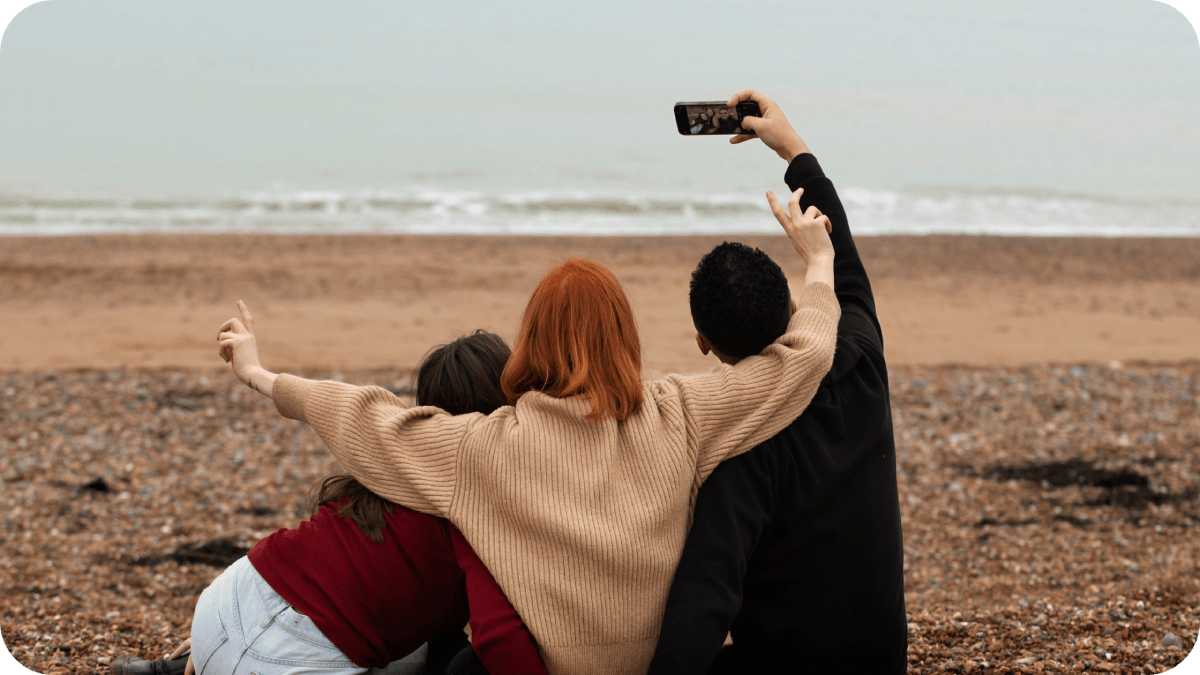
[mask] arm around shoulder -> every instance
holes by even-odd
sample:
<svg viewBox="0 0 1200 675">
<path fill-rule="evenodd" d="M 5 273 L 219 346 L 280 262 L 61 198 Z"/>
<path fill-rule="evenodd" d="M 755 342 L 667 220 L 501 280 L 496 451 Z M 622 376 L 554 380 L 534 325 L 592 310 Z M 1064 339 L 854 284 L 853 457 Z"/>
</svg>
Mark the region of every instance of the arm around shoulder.
<svg viewBox="0 0 1200 675">
<path fill-rule="evenodd" d="M 795 419 L 808 405 L 833 361 L 840 307 L 831 287 L 823 282 L 814 282 L 807 285 L 785 334 L 758 355 L 745 358 L 733 366 L 724 365 L 707 374 L 676 378 L 690 443 L 695 453 L 700 480 L 706 479 L 719 462 L 748 450 L 776 434 Z"/>
<path fill-rule="evenodd" d="M 480 414 L 452 416 L 434 407 L 409 408 L 390 392 L 378 387 L 362 387 L 331 381 L 315 381 L 266 371 L 259 361 L 253 318 L 243 302 L 237 303 L 241 316 L 230 319 L 218 329 L 218 354 L 229 364 L 238 380 L 274 401 L 281 415 L 311 425 L 342 465 L 366 487 L 382 497 L 419 511 L 440 516 L 449 514 L 455 491 L 458 452 L 472 424 L 483 419 Z"/>
<path fill-rule="evenodd" d="M 458 453 L 473 424 L 485 418 L 479 414 L 452 416 L 435 407 L 407 407 L 394 394 L 380 387 L 363 387 L 338 382 L 309 380 L 281 373 L 273 383 L 274 402 L 281 415 L 310 425 L 345 469 L 372 491 L 387 499 L 416 510 L 444 517 L 449 514 L 456 486 Z"/>
</svg>

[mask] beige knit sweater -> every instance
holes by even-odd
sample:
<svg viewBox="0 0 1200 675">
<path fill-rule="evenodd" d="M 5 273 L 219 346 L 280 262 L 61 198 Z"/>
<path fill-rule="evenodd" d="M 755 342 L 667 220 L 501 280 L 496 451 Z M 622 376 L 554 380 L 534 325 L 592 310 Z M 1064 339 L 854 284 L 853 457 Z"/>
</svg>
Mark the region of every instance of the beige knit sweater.
<svg viewBox="0 0 1200 675">
<path fill-rule="evenodd" d="M 348 471 L 377 494 L 414 509 L 448 518 L 461 529 L 536 637 L 550 674 L 644 674 L 653 655 L 671 581 L 688 531 L 697 489 L 720 461 L 749 450 L 787 426 L 809 403 L 832 362 L 840 307 L 828 284 L 808 284 L 786 334 L 760 354 L 700 376 L 671 376 L 645 384 L 642 408 L 623 422 L 583 420 L 592 406 L 578 397 L 558 399 L 534 391 L 493 413 L 452 416 L 434 407 L 407 408 L 388 390 L 279 375 L 272 393 L 280 414 L 310 424 Z"/>
</svg>

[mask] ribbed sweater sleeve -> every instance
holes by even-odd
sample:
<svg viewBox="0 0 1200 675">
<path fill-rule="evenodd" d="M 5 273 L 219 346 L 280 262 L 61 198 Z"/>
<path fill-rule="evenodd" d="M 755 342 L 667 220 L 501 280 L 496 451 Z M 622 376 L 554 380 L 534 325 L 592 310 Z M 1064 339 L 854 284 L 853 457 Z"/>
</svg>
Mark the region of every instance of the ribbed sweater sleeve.
<svg viewBox="0 0 1200 675">
<path fill-rule="evenodd" d="M 456 485 L 456 467 L 459 450 L 472 425 L 486 419 L 480 414 L 452 416 L 435 407 L 407 407 L 392 393 L 380 387 L 363 387 L 331 381 L 314 381 L 280 373 L 273 386 L 273 397 L 278 411 L 285 417 L 306 423 L 314 429 L 340 463 L 370 490 L 383 497 L 418 511 L 443 517 L 449 515 Z"/>
<path fill-rule="evenodd" d="M 697 460 L 697 480 L 702 483 L 721 461 L 749 450 L 777 433 L 793 421 L 807 406 L 814 396 L 821 381 L 832 366 L 840 306 L 832 288 L 825 283 L 811 283 L 806 286 L 786 333 L 759 355 L 748 357 L 732 366 L 724 365 L 702 375 L 669 377 L 677 384 L 689 434 L 688 442 Z"/>
</svg>

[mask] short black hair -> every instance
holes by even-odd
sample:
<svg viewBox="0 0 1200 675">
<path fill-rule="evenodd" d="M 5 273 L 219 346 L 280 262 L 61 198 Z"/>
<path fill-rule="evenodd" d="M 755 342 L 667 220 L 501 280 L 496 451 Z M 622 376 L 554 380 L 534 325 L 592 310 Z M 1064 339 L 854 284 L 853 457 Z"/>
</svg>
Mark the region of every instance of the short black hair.
<svg viewBox="0 0 1200 675">
<path fill-rule="evenodd" d="M 703 257 L 692 274 L 689 296 L 692 318 L 697 331 L 721 354 L 738 359 L 757 354 L 785 333 L 791 316 L 791 297 L 786 278 L 780 267 L 763 251 L 735 242 L 723 242 Z"/>
</svg>

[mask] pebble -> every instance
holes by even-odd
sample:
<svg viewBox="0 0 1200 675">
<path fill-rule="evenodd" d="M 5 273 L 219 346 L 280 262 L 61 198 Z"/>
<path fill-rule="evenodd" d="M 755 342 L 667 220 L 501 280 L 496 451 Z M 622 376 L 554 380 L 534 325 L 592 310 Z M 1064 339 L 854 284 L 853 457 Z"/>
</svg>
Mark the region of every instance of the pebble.
<svg viewBox="0 0 1200 675">
<path fill-rule="evenodd" d="M 1140 672 L 1152 659 L 1154 672 L 1178 665 L 1194 645 L 1179 616 L 1200 627 L 1200 588 L 1180 582 L 1195 578 L 1200 543 L 1194 518 L 1200 510 L 1200 414 L 1200 363 L 1163 366 L 1130 363 L 1117 370 L 1082 366 L 1071 378 L 1071 367 L 892 367 L 891 385 L 900 509 L 903 527 L 910 675 L 950 672 Z M 196 599 L 232 556 L 240 555 L 262 535 L 301 521 L 303 494 L 337 466 L 310 428 L 281 418 L 267 402 L 249 396 L 223 371 L 62 371 L 51 381 L 35 373 L 0 373 L 0 392 L 13 391 L 0 410 L 0 536 L 5 556 L 0 562 L 0 634 L 17 661 L 39 673 L 59 668 L 66 653 L 45 645 L 88 645 L 88 661 L 72 650 L 69 659 L 76 673 L 97 673 L 119 653 L 157 659 L 188 635 Z M 343 371 L 347 382 L 408 388 L 407 370 Z M 1121 449 L 1122 434 L 1136 443 Z"/>
<path fill-rule="evenodd" d="M 1172 647 L 1183 648 L 1183 643 L 1179 637 L 1173 632 L 1168 632 L 1162 640 L 1161 644 L 1165 647 Z"/>
</svg>

